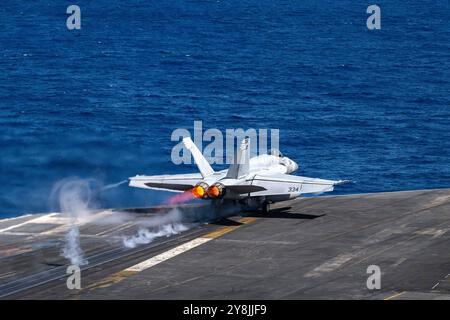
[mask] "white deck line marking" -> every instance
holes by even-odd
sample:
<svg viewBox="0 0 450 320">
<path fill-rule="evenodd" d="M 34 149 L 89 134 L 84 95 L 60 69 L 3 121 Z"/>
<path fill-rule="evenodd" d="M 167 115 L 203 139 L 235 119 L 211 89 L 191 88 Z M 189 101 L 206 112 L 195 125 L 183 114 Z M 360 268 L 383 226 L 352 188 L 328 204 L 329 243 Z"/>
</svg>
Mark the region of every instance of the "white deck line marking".
<svg viewBox="0 0 450 320">
<path fill-rule="evenodd" d="M 51 235 L 59 233 L 64 232 L 69 228 L 71 224 L 70 217 L 64 216 L 61 213 L 55 212 L 53 213 L 46 214 L 15 225 L 12 225 L 3 229 L 0 229 L 0 234 L 13 229 L 29 224 L 47 224 L 45 223 L 60 225 L 46 231 L 37 233 L 33 232 L 29 234 L 45 235 Z M 112 212 L 106 210 L 94 214 L 88 215 L 84 217 L 79 218 L 76 223 L 79 226 L 83 225 L 92 221 L 103 217 L 111 214 Z"/>
<path fill-rule="evenodd" d="M 311 271 L 304 275 L 306 277 L 316 277 L 320 276 L 324 273 L 327 273 L 333 271 L 357 256 L 357 254 L 340 254 L 334 258 L 322 264 Z"/>
<path fill-rule="evenodd" d="M 433 291 L 440 283 L 448 278 L 450 274 L 447 274 L 443 279 L 438 281 L 432 288 Z"/>
<path fill-rule="evenodd" d="M 49 223 L 56 224 L 67 223 L 62 221 L 61 219 L 69 220 L 65 217 L 63 217 L 62 218 L 61 213 L 54 212 L 54 213 L 47 214 L 34 219 L 28 221 L 29 223 L 38 224 L 44 224 Z"/>
<path fill-rule="evenodd" d="M 2 229 L 0 229 L 0 233 L 23 226 L 24 225 L 26 225 L 30 223 L 38 223 L 42 221 L 43 219 L 44 221 L 46 220 L 50 217 L 55 215 L 58 213 L 51 213 L 46 215 L 38 217 L 37 218 L 26 221 L 25 222 L 10 226 L 6 228 Z"/>
<path fill-rule="evenodd" d="M 54 227 L 46 231 L 41 232 L 37 233 L 42 236 L 54 235 L 54 234 L 66 232 L 70 227 L 69 223 L 64 225 L 62 225 Z"/>
<path fill-rule="evenodd" d="M 135 265 L 125 269 L 125 271 L 140 272 L 172 258 L 182 253 L 192 249 L 213 239 L 214 238 L 210 238 L 200 237 L 183 244 L 172 249 L 155 256 Z"/>
<path fill-rule="evenodd" d="M 0 219 L 0 223 L 8 221 L 15 220 L 27 217 L 32 216 L 32 214 L 27 214 L 19 216 L 15 217 L 7 218 L 2 218 Z"/>
</svg>

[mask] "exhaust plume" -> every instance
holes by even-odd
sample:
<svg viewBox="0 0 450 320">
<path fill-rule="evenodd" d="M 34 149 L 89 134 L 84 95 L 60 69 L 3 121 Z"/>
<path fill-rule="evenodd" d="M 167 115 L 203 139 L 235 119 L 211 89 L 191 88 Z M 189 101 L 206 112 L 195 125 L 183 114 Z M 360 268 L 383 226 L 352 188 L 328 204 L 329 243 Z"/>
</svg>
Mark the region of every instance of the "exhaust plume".
<svg viewBox="0 0 450 320">
<path fill-rule="evenodd" d="M 169 205 L 173 205 L 183 203 L 188 201 L 194 199 L 194 197 L 191 190 L 189 190 L 182 193 L 179 193 L 169 198 L 166 202 Z"/>
</svg>

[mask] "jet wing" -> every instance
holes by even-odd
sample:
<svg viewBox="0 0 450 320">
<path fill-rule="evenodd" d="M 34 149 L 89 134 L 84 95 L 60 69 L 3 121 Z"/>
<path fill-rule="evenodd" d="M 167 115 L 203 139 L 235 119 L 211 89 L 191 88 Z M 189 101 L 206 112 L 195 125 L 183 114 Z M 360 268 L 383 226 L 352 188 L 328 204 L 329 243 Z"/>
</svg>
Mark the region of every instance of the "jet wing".
<svg viewBox="0 0 450 320">
<path fill-rule="evenodd" d="M 133 177 L 129 178 L 129 186 L 134 187 L 150 189 L 162 190 L 166 190 L 176 192 L 182 192 L 190 189 L 204 179 L 200 173 L 195 173 L 193 174 L 187 174 L 165 175 L 160 175 L 150 176 L 140 175 Z"/>
</svg>

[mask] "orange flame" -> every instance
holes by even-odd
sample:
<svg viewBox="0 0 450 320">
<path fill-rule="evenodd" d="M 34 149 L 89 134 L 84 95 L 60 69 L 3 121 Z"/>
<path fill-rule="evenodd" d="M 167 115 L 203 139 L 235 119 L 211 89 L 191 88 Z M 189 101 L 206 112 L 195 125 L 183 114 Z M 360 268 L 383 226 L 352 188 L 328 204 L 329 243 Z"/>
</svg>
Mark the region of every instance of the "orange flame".
<svg viewBox="0 0 450 320">
<path fill-rule="evenodd" d="M 203 187 L 199 185 L 191 189 L 191 191 L 195 198 L 201 198 L 205 195 L 205 191 Z"/>
<path fill-rule="evenodd" d="M 209 187 L 207 191 L 208 196 L 212 198 L 215 198 L 219 196 L 220 195 L 220 191 L 218 187 L 214 185 L 210 187 Z"/>
</svg>

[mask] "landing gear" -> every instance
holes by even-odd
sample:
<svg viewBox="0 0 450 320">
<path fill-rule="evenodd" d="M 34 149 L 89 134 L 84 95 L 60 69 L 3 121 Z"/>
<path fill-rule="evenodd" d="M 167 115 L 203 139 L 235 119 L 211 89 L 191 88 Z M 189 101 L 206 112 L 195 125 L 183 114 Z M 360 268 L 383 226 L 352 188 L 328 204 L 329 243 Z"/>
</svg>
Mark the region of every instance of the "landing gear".
<svg viewBox="0 0 450 320">
<path fill-rule="evenodd" d="M 270 202 L 265 200 L 264 198 L 251 198 L 247 199 L 244 199 L 239 201 L 240 204 L 243 211 L 251 211 L 255 212 L 256 211 L 260 211 L 264 214 L 265 214 L 269 213 L 270 209 Z"/>
<path fill-rule="evenodd" d="M 266 201 L 262 203 L 262 210 L 263 214 L 268 214 L 270 211 L 270 203 Z"/>
</svg>

